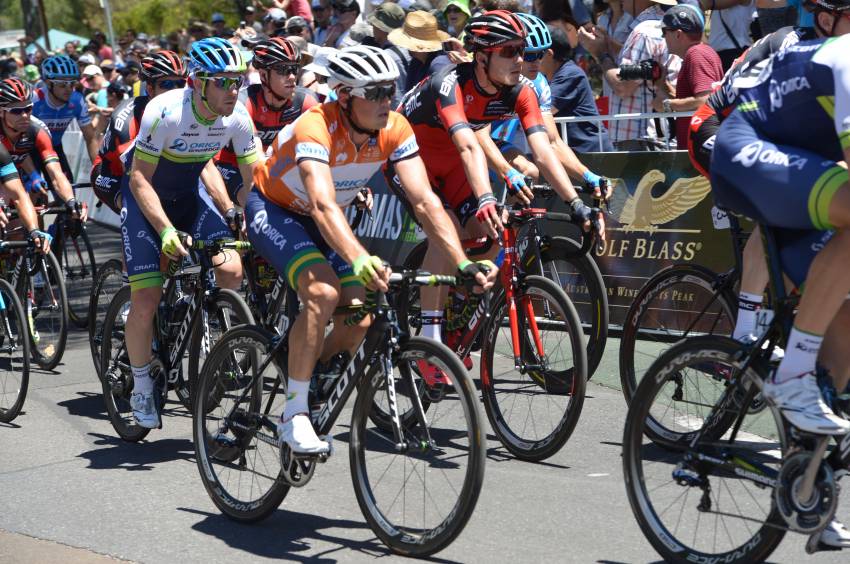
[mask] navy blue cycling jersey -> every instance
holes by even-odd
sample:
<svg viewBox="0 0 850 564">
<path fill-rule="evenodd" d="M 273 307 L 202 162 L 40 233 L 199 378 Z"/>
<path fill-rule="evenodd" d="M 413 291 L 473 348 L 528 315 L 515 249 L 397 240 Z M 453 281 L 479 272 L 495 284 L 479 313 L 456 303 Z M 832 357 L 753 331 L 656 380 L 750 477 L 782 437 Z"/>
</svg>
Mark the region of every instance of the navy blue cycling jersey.
<svg viewBox="0 0 850 564">
<path fill-rule="evenodd" d="M 771 142 L 806 149 L 833 161 L 843 160 L 843 148 L 850 146 L 850 58 L 846 54 L 850 48 L 850 35 L 831 39 L 802 42 L 779 52 L 761 63 L 759 75 L 736 79 L 734 85 L 738 93 L 737 112 L 762 136 Z M 757 140 L 742 148 L 732 161 L 752 165 L 757 161 L 765 163 L 777 158 L 789 160 L 784 166 L 802 168 L 806 162 L 792 162 L 786 157 L 764 150 Z"/>
</svg>

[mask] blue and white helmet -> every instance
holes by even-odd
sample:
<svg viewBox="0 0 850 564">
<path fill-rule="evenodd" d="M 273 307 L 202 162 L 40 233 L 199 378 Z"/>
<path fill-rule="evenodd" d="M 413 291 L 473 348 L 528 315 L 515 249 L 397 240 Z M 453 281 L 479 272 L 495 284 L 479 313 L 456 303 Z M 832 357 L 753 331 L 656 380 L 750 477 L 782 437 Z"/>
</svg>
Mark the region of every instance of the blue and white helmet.
<svg viewBox="0 0 850 564">
<path fill-rule="evenodd" d="M 65 55 L 47 57 L 42 63 L 41 70 L 41 74 L 44 79 L 51 80 L 55 79 L 62 80 L 76 80 L 80 78 L 80 72 L 77 63 L 72 59 Z"/>
<path fill-rule="evenodd" d="M 525 50 L 528 52 L 538 52 L 550 48 L 552 44 L 552 39 L 551 34 L 545 23 L 539 17 L 526 13 L 515 13 L 522 22 L 527 32 Z"/>
<path fill-rule="evenodd" d="M 247 64 L 240 50 L 225 39 L 214 37 L 196 41 L 191 45 L 188 55 L 189 74 L 213 75 L 231 72 L 242 73 L 247 70 Z"/>
</svg>

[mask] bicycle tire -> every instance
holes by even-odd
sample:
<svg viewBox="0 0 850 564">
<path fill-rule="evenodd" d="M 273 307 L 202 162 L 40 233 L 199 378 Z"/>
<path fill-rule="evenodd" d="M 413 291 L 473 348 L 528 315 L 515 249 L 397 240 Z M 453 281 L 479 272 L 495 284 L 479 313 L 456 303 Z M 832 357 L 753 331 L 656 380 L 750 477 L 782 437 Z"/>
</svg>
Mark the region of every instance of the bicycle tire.
<svg viewBox="0 0 850 564">
<path fill-rule="evenodd" d="M 512 415 L 514 404 L 511 404 L 511 413 L 506 413 L 500 400 L 515 396 L 507 387 L 514 387 L 504 378 L 507 388 L 498 384 L 493 362 L 497 355 L 499 330 L 506 323 L 510 334 L 507 312 L 508 306 L 504 289 L 500 288 L 493 301 L 491 316 L 484 331 L 485 336 L 481 362 L 481 387 L 485 408 L 491 427 L 507 450 L 522 460 L 539 461 L 553 456 L 564 446 L 573 432 L 580 417 L 585 397 L 587 361 L 582 328 L 578 314 L 566 294 L 559 285 L 547 278 L 532 275 L 525 278 L 516 297 L 518 324 L 524 361 L 537 362 L 536 346 L 529 337 L 528 320 L 522 309 L 523 295 L 545 298 L 551 305 L 542 307 L 548 312 L 554 306 L 552 321 L 561 322 L 569 335 L 569 354 L 573 364 L 565 370 L 553 371 L 542 374 L 534 370 L 518 372 L 514 366 L 513 352 L 508 353 L 509 373 L 529 380 L 527 385 L 521 384 L 513 391 L 529 400 L 521 405 L 534 409 L 533 397 L 536 393 L 545 395 L 546 415 L 556 412 L 551 432 L 532 438 L 526 434 L 538 431 L 542 416 L 537 418 L 531 430 L 527 429 L 528 416 L 520 415 L 516 420 Z M 544 347 L 547 362 L 555 356 L 550 347 Z M 513 421 L 521 421 L 522 429 L 516 428 Z M 527 390 L 530 384 L 535 391 Z M 562 404 L 566 407 L 561 414 Z M 535 318 L 543 316 L 536 313 Z"/>
<path fill-rule="evenodd" d="M 0 313 L 0 354 L 4 355 L 9 345 L 9 372 L 19 375 L 14 394 L 14 400 L 3 399 L 11 388 L 7 379 L 0 372 L 0 418 L 0 422 L 10 423 L 21 413 L 27 396 L 30 367 L 29 339 L 24 336 L 28 331 L 25 314 L 20 299 L 12 286 L 5 280 L 0 277 L 0 292 L 5 303 L 5 308 Z M 11 330 L 11 334 L 7 333 L 7 328 Z"/>
<path fill-rule="evenodd" d="M 352 415 L 349 455 L 353 484 L 358 503 L 369 525 L 382 542 L 396 553 L 410 556 L 423 557 L 433 554 L 449 545 L 462 531 L 473 512 L 479 496 L 484 477 L 485 447 L 475 387 L 460 360 L 445 345 L 429 339 L 412 337 L 403 341 L 394 357 L 393 366 L 409 371 L 414 361 L 427 359 L 441 369 L 451 381 L 453 397 L 448 403 L 432 404 L 432 409 L 444 405 L 458 406 L 466 423 L 466 430 L 449 437 L 450 433 L 430 434 L 431 439 L 445 452 L 451 449 L 467 453 L 470 462 L 463 476 L 463 485 L 453 490 L 453 495 L 459 493 L 446 518 L 435 527 L 423 529 L 394 524 L 381 508 L 368 478 L 369 474 L 366 457 L 367 437 L 375 437 L 374 433 L 366 433 L 375 394 L 385 380 L 378 370 L 372 370 L 373 377 L 365 377 L 359 390 Z M 437 461 L 428 466 L 443 468 L 444 475 L 450 470 Z M 456 446 L 464 437 L 468 443 L 467 449 Z M 422 450 L 413 448 L 406 452 L 417 450 L 415 456 L 424 457 L 424 446 Z M 430 420 L 445 422 L 447 417 L 435 417 Z M 458 458 L 452 455 L 453 464 L 459 465 Z M 380 479 L 391 481 L 384 472 Z M 384 450 L 378 458 L 388 456 Z"/>
<path fill-rule="evenodd" d="M 213 303 L 205 302 L 205 307 L 210 308 L 208 313 L 217 315 L 224 310 L 228 309 L 234 312 L 236 318 L 239 322 L 235 325 L 226 327 L 219 335 L 219 337 L 235 326 L 244 325 L 254 325 L 254 319 L 248 306 L 243 298 L 235 291 L 228 289 L 218 289 L 213 298 Z M 193 326 L 191 339 L 188 350 L 189 356 L 187 384 L 189 391 L 190 404 L 186 407 L 190 409 L 194 391 L 204 359 L 208 356 L 202 349 L 203 334 L 201 324 L 203 316 L 200 311 Z M 209 346 L 210 351 L 218 339 L 215 339 Z"/>
<path fill-rule="evenodd" d="M 693 331 L 678 330 L 665 334 L 654 335 L 642 327 L 649 327 L 653 315 L 663 316 L 666 309 L 649 307 L 658 298 L 664 299 L 665 293 L 675 286 L 682 285 L 691 288 L 698 288 L 716 301 L 716 305 L 708 304 L 706 314 L 717 316 L 715 320 L 705 318 L 711 330 L 709 334 L 731 335 L 736 320 L 737 301 L 731 290 L 724 287 L 717 291 L 718 274 L 702 266 L 679 264 L 663 269 L 647 281 L 638 293 L 631 305 L 624 320 L 619 352 L 619 361 L 621 389 L 628 403 L 643 376 L 638 357 L 645 356 L 652 362 L 666 349 L 660 347 L 665 344 L 680 341 L 693 335 Z M 701 306 L 690 309 L 680 308 L 675 311 L 677 327 L 686 329 L 700 317 Z M 638 355 L 636 349 L 643 333 L 645 343 L 653 343 L 653 348 L 644 355 Z"/>
<path fill-rule="evenodd" d="M 132 390 L 132 374 L 128 359 L 125 366 L 121 361 L 120 353 L 114 349 L 114 343 L 119 343 L 119 349 L 124 345 L 124 334 L 125 308 L 129 306 L 131 291 L 129 285 L 125 285 L 117 292 L 110 304 L 104 319 L 103 330 L 104 337 L 101 348 L 101 382 L 108 418 L 121 439 L 128 442 L 137 442 L 145 438 L 151 430 L 134 424 L 129 404 L 130 394 Z M 129 416 L 121 415 L 129 412 Z"/>
<path fill-rule="evenodd" d="M 84 225 L 71 237 L 69 237 L 69 228 L 65 225 L 62 229 L 61 251 L 57 257 L 65 277 L 65 283 L 69 298 L 69 320 L 78 328 L 83 329 L 88 328 L 90 303 L 88 299 L 94 286 L 97 273 L 96 258 Z M 68 259 L 72 256 L 79 259 L 79 272 L 71 265 L 75 262 Z M 88 281 L 78 292 L 73 289 L 80 283 Z M 81 297 L 82 302 L 76 299 L 78 293 Z M 73 250 L 69 251 L 69 245 L 73 246 Z M 88 268 L 85 262 L 88 258 Z"/>
<path fill-rule="evenodd" d="M 731 515 L 720 511 L 720 494 L 716 493 L 708 508 L 717 507 L 716 518 L 692 501 L 699 515 L 692 535 L 682 523 L 683 511 L 669 511 L 673 504 L 665 500 L 660 505 L 666 509 L 659 514 L 649 496 L 661 496 L 666 481 L 672 487 L 689 487 L 671 480 L 670 470 L 665 467 L 655 470 L 653 465 L 661 466 L 667 458 L 670 466 L 682 464 L 682 455 L 686 449 L 694 449 L 703 444 L 692 445 L 697 430 L 658 433 L 656 416 L 649 414 L 657 397 L 662 403 L 672 398 L 664 387 L 670 383 L 677 385 L 675 378 L 690 364 L 714 363 L 740 367 L 742 361 L 736 359 L 742 345 L 730 339 L 714 337 L 697 337 L 677 344 L 663 353 L 647 372 L 637 388 L 627 414 L 623 442 L 623 471 L 630 506 L 644 535 L 666 562 L 712 561 L 741 563 L 762 562 L 773 552 L 785 535 L 785 524 L 779 514 L 771 488 L 764 506 L 770 507 L 769 512 L 750 494 L 760 511 L 767 514 L 761 527 L 753 535 L 748 525 L 729 528 L 724 521 L 722 529 L 730 542 L 737 545 L 717 553 L 716 538 L 710 554 L 695 548 L 699 538 L 701 544 L 711 544 L 698 537 L 701 515 L 718 530 L 717 519 Z M 759 445 L 752 448 L 768 457 L 780 468 L 787 447 L 784 424 L 777 410 L 771 408 L 759 413 L 772 418 L 777 430 L 776 437 L 770 440 L 778 443 L 778 449 L 753 438 L 742 427 L 743 445 Z M 709 429 L 704 439 L 720 445 L 728 452 L 735 453 L 735 443 L 724 439 L 721 443 L 718 434 Z M 745 505 L 748 496 L 734 492 L 723 482 L 735 507 L 740 511 L 739 503 Z M 670 415 L 690 429 L 700 416 Z M 727 477 L 740 487 L 747 481 L 722 470 L 715 478 L 721 480 Z M 676 517 L 675 532 L 671 532 L 664 523 L 665 512 Z M 667 496 L 675 501 L 684 497 L 683 508 L 688 496 L 675 490 Z M 704 393 L 697 388 L 696 410 L 704 406 Z M 763 435 L 767 435 L 765 423 L 752 424 Z M 732 540 L 732 535 L 744 534 L 752 536 L 741 541 Z M 659 417 L 668 415 L 670 406 L 659 408 Z M 755 377 L 759 369 L 753 365 L 747 378 Z M 651 430 L 645 425 L 649 421 L 654 421 L 657 429 Z M 675 537 L 681 525 L 681 537 L 688 536 L 688 541 Z M 644 445 L 644 437 L 650 438 L 651 444 Z M 714 490 L 725 491 L 715 482 Z M 643 449 L 647 449 L 646 464 L 643 455 Z M 756 493 L 765 489 L 756 486 Z"/>
<path fill-rule="evenodd" d="M 219 393 L 217 388 L 221 382 L 216 376 L 223 367 L 226 373 L 228 364 L 232 365 L 233 351 L 238 351 L 240 347 L 251 347 L 260 359 L 270 350 L 272 335 L 259 326 L 243 325 L 230 330 L 215 344 L 202 368 L 193 411 L 193 437 L 199 473 L 205 488 L 213 502 L 227 517 L 240 522 L 254 522 L 265 518 L 278 508 L 290 490 L 290 486 L 280 477 L 281 471 L 279 449 L 275 448 L 274 456 L 279 470 L 272 476 L 267 476 L 268 488 L 256 499 L 246 501 L 238 497 L 243 490 L 233 494 L 223 481 L 217 468 L 227 469 L 227 465 L 244 454 L 249 447 L 251 439 L 237 435 L 231 430 L 226 430 L 223 434 L 230 432 L 234 435 L 233 446 L 221 447 L 221 441 L 216 442 L 208 431 L 208 422 L 220 432 L 221 426 L 214 419 L 216 406 L 207 405 L 212 398 L 218 404 L 227 393 Z M 248 403 L 250 418 L 265 404 L 261 393 L 267 388 L 262 380 L 254 380 L 253 387 L 249 392 L 252 396 Z M 258 449 L 267 443 L 259 441 L 253 450 L 258 454 Z M 224 448 L 235 449 L 237 452 L 224 452 Z M 244 474 L 248 468 L 244 465 L 239 471 Z M 252 356 L 251 362 L 256 362 L 257 358 Z M 277 433 L 272 433 L 270 437 L 275 438 Z"/>
<path fill-rule="evenodd" d="M 124 278 L 122 262 L 117 259 L 109 259 L 98 270 L 91 294 L 88 313 L 89 323 L 89 339 L 92 358 L 98 378 L 101 378 L 101 363 L 100 346 L 103 336 L 103 322 L 111 300 L 124 284 Z"/>
<path fill-rule="evenodd" d="M 51 287 L 55 286 L 51 293 L 59 303 L 52 307 L 58 307 L 58 329 L 49 333 L 56 333 L 56 338 L 49 341 L 42 338 L 44 331 L 31 325 L 30 331 L 32 359 L 44 370 L 52 370 L 61 362 L 67 343 L 69 317 L 67 292 L 61 267 L 52 251 L 46 254 L 36 254 L 36 263 L 31 272 L 27 272 L 26 276 L 21 276 L 18 283 L 19 295 L 26 311 L 32 305 L 27 303 L 28 297 L 27 279 L 37 274 L 41 274 Z M 36 324 L 39 315 L 32 315 L 32 320 Z M 36 338 L 36 330 L 38 335 L 38 341 Z"/>
<path fill-rule="evenodd" d="M 579 255 L 580 245 L 569 237 L 555 236 L 548 238 L 548 242 L 541 250 L 541 255 L 544 265 L 544 273 L 537 272 L 533 253 L 526 252 L 523 262 L 527 273 L 545 276 L 561 286 L 569 297 L 579 315 L 580 320 L 588 319 L 590 323 L 585 332 L 587 339 L 588 379 L 592 378 L 604 354 L 607 342 L 610 311 L 606 285 L 596 262 L 590 254 Z M 555 267 L 559 261 L 567 263 L 573 268 L 565 272 Z M 576 301 L 575 293 L 584 293 L 581 288 L 586 288 L 587 300 Z"/>
</svg>

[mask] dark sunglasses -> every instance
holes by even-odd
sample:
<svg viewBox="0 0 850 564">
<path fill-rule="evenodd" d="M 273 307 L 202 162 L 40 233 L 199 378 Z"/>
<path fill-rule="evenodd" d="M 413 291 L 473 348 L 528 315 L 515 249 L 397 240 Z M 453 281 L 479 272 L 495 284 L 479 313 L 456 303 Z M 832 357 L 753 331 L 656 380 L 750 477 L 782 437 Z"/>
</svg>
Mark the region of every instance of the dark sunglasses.
<svg viewBox="0 0 850 564">
<path fill-rule="evenodd" d="M 491 52 L 495 52 L 499 56 L 504 58 L 513 59 L 519 56 L 524 55 L 525 49 L 525 45 L 504 45 L 506 46 L 496 47 L 487 50 Z"/>
<path fill-rule="evenodd" d="M 291 74 L 297 76 L 300 70 L 300 66 L 296 64 L 291 64 L 289 65 L 279 65 L 272 68 L 272 70 L 277 76 L 287 77 Z"/>
<path fill-rule="evenodd" d="M 536 51 L 538 52 L 525 53 L 523 58 L 525 62 L 534 62 L 542 60 L 545 55 L 545 51 Z"/>
<path fill-rule="evenodd" d="M 225 77 L 205 77 L 200 80 L 213 83 L 218 88 L 224 90 L 231 90 L 235 85 L 237 89 L 241 88 L 244 84 L 245 78 L 243 75 L 235 78 Z"/>
<path fill-rule="evenodd" d="M 77 82 L 76 80 L 49 80 L 50 83 L 57 86 L 69 87 L 73 87 Z"/>
<path fill-rule="evenodd" d="M 162 89 L 167 89 L 167 90 L 185 87 L 186 83 L 186 79 L 165 79 L 157 82 L 157 86 Z"/>
<path fill-rule="evenodd" d="M 31 113 L 33 109 L 33 105 L 31 104 L 26 106 L 13 108 L 6 108 L 6 111 L 14 115 L 21 115 L 27 113 Z"/>
<path fill-rule="evenodd" d="M 388 85 L 380 85 L 368 87 L 363 87 L 351 88 L 350 93 L 354 96 L 363 98 L 369 101 L 380 101 L 384 99 L 390 99 L 395 95 L 396 89 L 396 84 L 390 84 Z"/>
</svg>

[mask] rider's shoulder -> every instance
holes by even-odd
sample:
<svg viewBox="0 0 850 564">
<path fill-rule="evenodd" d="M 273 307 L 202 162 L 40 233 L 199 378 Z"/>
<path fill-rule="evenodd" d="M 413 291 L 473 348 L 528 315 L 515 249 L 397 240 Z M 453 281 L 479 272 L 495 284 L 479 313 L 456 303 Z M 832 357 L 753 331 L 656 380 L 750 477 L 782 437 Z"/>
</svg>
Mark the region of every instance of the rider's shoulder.
<svg viewBox="0 0 850 564">
<path fill-rule="evenodd" d="M 31 114 L 30 119 L 30 129 L 37 131 L 42 130 L 49 134 L 49 128 L 45 123 L 35 116 Z"/>
</svg>

